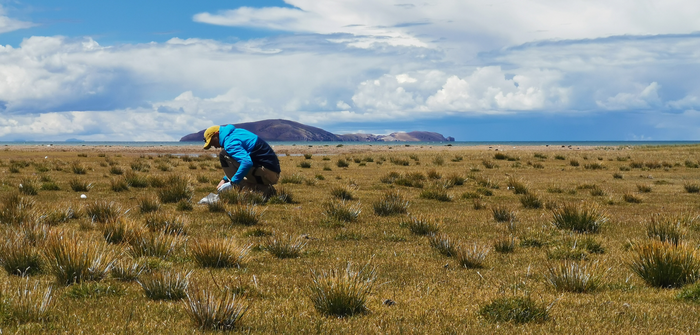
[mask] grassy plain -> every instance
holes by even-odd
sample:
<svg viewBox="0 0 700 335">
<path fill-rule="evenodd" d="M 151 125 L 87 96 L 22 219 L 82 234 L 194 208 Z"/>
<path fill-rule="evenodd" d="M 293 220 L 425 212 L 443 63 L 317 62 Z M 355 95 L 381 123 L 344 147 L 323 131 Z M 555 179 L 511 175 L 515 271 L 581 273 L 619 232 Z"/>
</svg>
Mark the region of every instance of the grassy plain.
<svg viewBox="0 0 700 335">
<path fill-rule="evenodd" d="M 235 204 L 213 209 L 195 202 L 214 190 L 222 175 L 218 161 L 193 148 L 145 148 L 79 147 L 27 148 L 7 147 L 0 151 L 0 197 L 19 193 L 19 183 L 36 185 L 37 195 L 19 194 L 35 203 L 30 212 L 39 222 L 52 212 L 73 209 L 79 217 L 48 226 L 48 235 L 61 231 L 77 235 L 81 241 L 102 245 L 122 262 L 143 264 L 147 269 L 138 276 L 144 278 L 168 271 L 190 272 L 189 286 L 234 290 L 250 307 L 234 331 L 248 333 L 466 334 L 476 333 L 697 333 L 700 329 L 700 304 L 677 298 L 684 288 L 651 288 L 630 269 L 636 243 L 649 239 L 646 227 L 654 215 L 684 214 L 680 229 L 684 243 L 696 249 L 700 240 L 700 211 L 700 194 L 685 189 L 700 182 L 700 146 L 574 148 L 562 147 L 481 147 L 413 146 L 401 144 L 396 146 L 346 146 L 342 147 L 290 146 L 277 148 L 286 183 L 276 186 L 292 196 L 293 203 L 261 204 L 261 222 L 251 226 L 232 224 L 228 214 Z M 19 322 L 11 314 L 17 303 L 16 288 L 28 282 L 18 276 L 1 272 L 2 302 L 2 333 L 185 334 L 201 332 L 188 316 L 183 300 L 155 300 L 148 298 L 140 284 L 107 277 L 95 283 L 62 285 L 44 264 L 40 272 L 29 276 L 30 287 L 53 287 L 51 304 L 41 321 Z M 127 243 L 106 244 L 102 225 L 85 214 L 88 207 L 98 201 L 114 202 L 120 214 L 145 228 L 150 218 L 174 215 L 187 227 L 172 251 L 160 257 L 135 257 Z M 341 318 L 325 316 L 316 310 L 309 296 L 312 273 L 347 267 L 358 269 L 369 262 L 376 272 L 375 286 L 367 298 L 367 313 Z M 214 238 L 232 238 L 241 246 L 250 246 L 249 257 L 240 268 L 203 268 L 194 260 L 193 245 Z M 547 282 L 546 274 L 567 259 L 604 269 L 599 287 L 586 293 L 561 292 Z M 547 321 L 524 323 L 490 321 L 478 312 L 496 298 L 525 297 L 548 309 Z M 437 233 L 453 242 L 490 249 L 481 268 L 467 268 L 430 245 L 430 236 L 412 232 L 411 216 L 437 226 Z M 555 228 L 552 209 L 578 203 L 596 204 L 607 220 L 596 233 L 579 233 Z M 192 192 L 190 212 L 177 203 L 160 203 L 151 214 L 139 211 L 144 197 L 156 199 L 170 176 L 186 176 Z M 372 207 L 388 191 L 397 190 L 409 201 L 408 215 L 378 216 Z M 272 239 L 267 235 L 305 243 L 299 257 L 276 258 L 264 249 Z M 362 211 L 355 221 L 345 223 L 331 220 L 325 210 L 340 197 Z M 150 181 L 146 187 L 120 186 L 127 173 Z M 4 242 L 18 229 L 13 224 L 2 223 L 0 233 Z M 91 184 L 88 191 L 73 191 L 70 182 Z M 501 222 L 494 220 L 494 208 L 512 216 Z M 35 244 L 42 251 L 44 241 L 41 237 Z"/>
</svg>

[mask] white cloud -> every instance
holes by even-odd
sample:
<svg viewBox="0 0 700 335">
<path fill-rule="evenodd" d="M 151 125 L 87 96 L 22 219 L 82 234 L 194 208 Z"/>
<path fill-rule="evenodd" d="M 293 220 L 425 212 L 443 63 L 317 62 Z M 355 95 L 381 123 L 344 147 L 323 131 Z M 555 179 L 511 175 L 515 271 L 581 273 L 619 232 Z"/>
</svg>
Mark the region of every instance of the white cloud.
<svg viewBox="0 0 700 335">
<path fill-rule="evenodd" d="M 660 87 L 659 83 L 653 82 L 637 93 L 619 93 L 612 97 L 607 98 L 605 101 L 595 101 L 599 106 L 608 110 L 639 110 L 650 109 L 661 105 L 661 101 L 658 95 L 658 91 Z"/>
<path fill-rule="evenodd" d="M 5 15 L 5 11 L 2 5 L 0 5 L 0 33 L 4 33 L 22 29 L 30 28 L 36 25 L 34 23 L 17 20 L 9 17 Z"/>
</svg>

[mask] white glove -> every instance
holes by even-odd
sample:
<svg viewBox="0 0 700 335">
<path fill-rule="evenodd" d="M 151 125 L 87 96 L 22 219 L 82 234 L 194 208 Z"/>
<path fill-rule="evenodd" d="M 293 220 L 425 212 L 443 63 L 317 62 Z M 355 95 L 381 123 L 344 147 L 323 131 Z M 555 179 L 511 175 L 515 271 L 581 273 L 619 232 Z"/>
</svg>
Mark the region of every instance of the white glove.
<svg viewBox="0 0 700 335">
<path fill-rule="evenodd" d="M 226 182 L 217 188 L 218 193 L 226 192 L 226 191 L 230 190 L 233 186 L 233 184 L 229 182 Z"/>
</svg>

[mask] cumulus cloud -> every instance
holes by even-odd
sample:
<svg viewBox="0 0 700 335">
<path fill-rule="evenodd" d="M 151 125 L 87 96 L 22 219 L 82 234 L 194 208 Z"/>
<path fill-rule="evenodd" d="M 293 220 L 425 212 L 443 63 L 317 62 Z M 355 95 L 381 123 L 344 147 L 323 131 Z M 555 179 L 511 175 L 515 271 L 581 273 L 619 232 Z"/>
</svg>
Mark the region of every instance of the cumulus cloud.
<svg viewBox="0 0 700 335">
<path fill-rule="evenodd" d="M 623 92 L 608 98 L 604 101 L 597 101 L 597 105 L 608 110 L 639 110 L 650 109 L 661 105 L 661 101 L 658 95 L 658 91 L 660 87 L 659 83 L 653 82 L 637 93 L 627 93 Z"/>
</svg>

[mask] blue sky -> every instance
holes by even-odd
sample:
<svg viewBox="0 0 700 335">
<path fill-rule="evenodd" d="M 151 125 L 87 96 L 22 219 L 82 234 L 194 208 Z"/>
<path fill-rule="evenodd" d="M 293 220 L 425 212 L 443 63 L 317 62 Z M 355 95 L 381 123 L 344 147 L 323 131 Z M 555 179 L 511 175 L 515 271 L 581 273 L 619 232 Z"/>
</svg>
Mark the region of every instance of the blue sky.
<svg viewBox="0 0 700 335">
<path fill-rule="evenodd" d="M 428 130 L 467 141 L 600 140 L 700 140 L 700 2 L 685 0 L 568 0 L 482 0 L 406 1 L 402 0 L 174 1 L 164 3 L 148 1 L 0 1 L 0 140 L 32 139 L 37 140 L 174 140 L 210 125 L 276 118 L 290 119 L 338 133 L 361 132 L 380 134 L 397 131 Z"/>
</svg>

